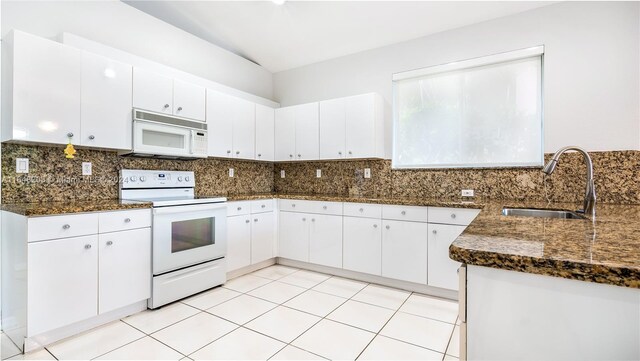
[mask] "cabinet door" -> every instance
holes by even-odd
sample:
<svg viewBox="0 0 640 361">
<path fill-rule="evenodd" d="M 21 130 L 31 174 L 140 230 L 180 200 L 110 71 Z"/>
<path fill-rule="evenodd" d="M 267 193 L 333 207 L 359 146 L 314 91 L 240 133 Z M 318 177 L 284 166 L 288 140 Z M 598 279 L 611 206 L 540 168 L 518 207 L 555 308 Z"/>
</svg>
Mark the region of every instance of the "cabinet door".
<svg viewBox="0 0 640 361">
<path fill-rule="evenodd" d="M 151 294 L 151 228 L 141 228 L 139 229 L 101 234 L 98 237 L 99 261 L 99 314 L 104 313 L 148 299 Z"/>
<path fill-rule="evenodd" d="M 235 102 L 235 98 L 231 96 L 211 90 L 207 90 L 206 95 L 207 100 L 206 109 L 206 119 L 208 130 L 208 151 L 210 156 L 221 157 L 232 157 L 233 122 Z"/>
<path fill-rule="evenodd" d="M 342 216 L 312 214 L 311 216 L 309 243 L 309 262 L 332 267 L 342 268 Z"/>
<path fill-rule="evenodd" d="M 236 98 L 235 101 L 233 123 L 232 129 L 233 137 L 233 155 L 235 158 L 248 159 L 255 159 L 255 104 L 245 100 Z"/>
<path fill-rule="evenodd" d="M 204 87 L 176 80 L 173 80 L 173 114 L 177 116 L 203 121 L 205 121 L 205 111 L 206 91 Z"/>
<path fill-rule="evenodd" d="M 459 286 L 457 271 L 461 264 L 449 258 L 449 248 L 451 244 L 464 230 L 466 226 L 435 224 L 429 224 L 428 241 L 428 284 L 432 286 L 455 290 L 458 290 Z"/>
<path fill-rule="evenodd" d="M 12 107 L 12 118 L 3 121 L 13 121 L 13 130 L 12 139 L 49 143 L 66 144 L 68 140 L 67 134 L 71 133 L 75 136 L 72 141 L 77 144 L 80 133 L 80 102 L 81 80 L 81 51 L 57 42 L 15 31 L 14 36 L 12 78 L 6 77 L 3 82 L 13 81 L 12 104 L 3 104 L 3 106 Z"/>
<path fill-rule="evenodd" d="M 303 104 L 294 107 L 295 129 L 295 160 L 319 160 L 319 117 L 318 102 L 315 103 Z"/>
<path fill-rule="evenodd" d="M 294 111 L 293 107 L 289 107 L 285 108 L 280 108 L 275 110 L 275 161 L 289 161 L 294 160 L 295 146 L 295 135 L 296 137 L 295 126 Z"/>
<path fill-rule="evenodd" d="M 252 215 L 251 255 L 251 263 L 255 264 L 274 257 L 275 219 L 274 212 L 267 212 Z"/>
<path fill-rule="evenodd" d="M 169 114 L 173 114 L 173 79 L 161 75 L 141 68 L 133 68 L 133 107 L 154 112 Z"/>
<path fill-rule="evenodd" d="M 341 98 L 319 102 L 319 143 L 320 159 L 341 159 L 345 157 L 345 98 Z"/>
<path fill-rule="evenodd" d="M 381 275 L 381 220 L 377 219 L 350 217 L 343 217 L 343 268 L 346 269 L 376 275 Z"/>
<path fill-rule="evenodd" d="M 346 98 L 346 150 L 348 158 L 366 158 L 376 156 L 375 141 L 375 94 L 365 94 Z"/>
<path fill-rule="evenodd" d="M 240 216 L 227 217 L 227 253 L 226 258 L 227 268 L 227 272 L 242 268 L 251 264 L 251 226 L 250 215 L 244 215 Z"/>
<path fill-rule="evenodd" d="M 82 52 L 81 123 L 80 144 L 86 146 L 119 149 L 131 149 L 132 145 L 132 66 L 90 53 Z"/>
<path fill-rule="evenodd" d="M 255 104 L 255 126 L 256 132 L 255 136 L 256 160 L 274 161 L 274 138 L 275 134 L 274 121 L 274 109 L 269 107 L 258 104 Z"/>
<path fill-rule="evenodd" d="M 427 253 L 428 223 L 383 220 L 384 226 L 382 240 L 382 276 L 390 278 L 423 284 L 427 284 Z"/>
<path fill-rule="evenodd" d="M 309 261 L 309 215 L 302 213 L 284 212 L 280 212 L 279 229 L 279 239 L 278 256 L 280 257 L 307 262 Z"/>
<path fill-rule="evenodd" d="M 28 278 L 27 282 L 28 302 L 28 337 L 59 328 L 97 315 L 98 305 L 98 258 L 97 235 L 28 243 Z"/>
</svg>

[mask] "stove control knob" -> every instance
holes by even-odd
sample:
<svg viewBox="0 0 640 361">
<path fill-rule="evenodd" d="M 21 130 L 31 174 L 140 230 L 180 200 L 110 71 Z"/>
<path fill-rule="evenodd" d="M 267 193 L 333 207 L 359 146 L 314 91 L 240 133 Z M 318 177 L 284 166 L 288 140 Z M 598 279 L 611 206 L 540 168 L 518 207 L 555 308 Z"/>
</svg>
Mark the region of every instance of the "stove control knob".
<svg viewBox="0 0 640 361">
<path fill-rule="evenodd" d="M 177 178 L 179 182 L 182 182 L 183 181 L 183 177 L 182 176 L 178 176 L 178 178 Z"/>
<path fill-rule="evenodd" d="M 138 179 L 142 182 L 145 182 L 146 181 L 146 177 L 142 176 Z"/>
<path fill-rule="evenodd" d="M 130 176 L 130 181 L 134 182 L 138 179 L 137 178 L 136 176 Z"/>
<path fill-rule="evenodd" d="M 189 182 L 190 181 L 190 177 L 188 176 L 186 176 L 185 179 L 186 182 Z"/>
</svg>

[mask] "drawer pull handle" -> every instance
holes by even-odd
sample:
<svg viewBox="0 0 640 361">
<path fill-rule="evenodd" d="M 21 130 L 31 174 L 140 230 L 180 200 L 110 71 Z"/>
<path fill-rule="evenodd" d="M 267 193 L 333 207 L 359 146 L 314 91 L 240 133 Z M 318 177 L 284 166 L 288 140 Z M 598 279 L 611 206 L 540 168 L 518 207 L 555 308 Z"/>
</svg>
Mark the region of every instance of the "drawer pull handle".
<svg viewBox="0 0 640 361">
<path fill-rule="evenodd" d="M 437 234 L 437 230 L 434 229 L 432 232 L 433 234 Z"/>
<path fill-rule="evenodd" d="M 239 212 L 242 208 L 243 207 L 237 207 L 237 209 Z"/>
<path fill-rule="evenodd" d="M 295 208 L 296 205 L 294 204 L 290 205 Z"/>
<path fill-rule="evenodd" d="M 261 208 L 265 208 L 267 206 L 263 204 L 262 203 Z"/>
<path fill-rule="evenodd" d="M 124 221 L 126 223 L 130 223 L 131 221 L 131 219 L 129 218 L 125 218 Z"/>
<path fill-rule="evenodd" d="M 70 228 L 71 226 L 69 224 L 65 224 L 61 227 L 66 230 Z"/>
<path fill-rule="evenodd" d="M 244 223 L 248 223 L 251 221 L 248 219 L 244 221 L 246 222 Z"/>
<path fill-rule="evenodd" d="M 390 229 L 390 226 L 388 225 L 384 228 L 389 229 Z"/>
<path fill-rule="evenodd" d="M 402 215 L 406 215 L 406 211 L 402 211 L 401 213 Z"/>
<path fill-rule="evenodd" d="M 326 210 L 327 208 L 327 206 L 323 206 L 323 209 Z"/>
<path fill-rule="evenodd" d="M 376 228 L 379 226 L 376 224 L 374 224 L 373 227 Z"/>
<path fill-rule="evenodd" d="M 91 244 L 87 244 L 83 247 L 88 250 L 91 249 L 92 245 L 91 247 Z"/>
<path fill-rule="evenodd" d="M 181 111 L 184 109 L 182 107 L 177 107 L 179 108 L 176 110 Z"/>
<path fill-rule="evenodd" d="M 451 216 L 452 219 L 455 219 L 456 218 L 456 214 L 454 213 L 452 213 Z"/>
<path fill-rule="evenodd" d="M 313 222 L 315 222 L 315 219 L 313 218 L 310 220 Z"/>
<path fill-rule="evenodd" d="M 360 208 L 359 211 L 360 212 L 362 213 L 364 210 L 363 208 Z"/>
<path fill-rule="evenodd" d="M 109 246 L 113 245 L 113 241 L 108 241 L 107 240 L 106 245 Z"/>
<path fill-rule="evenodd" d="M 259 219 L 254 219 L 254 222 L 257 222 L 258 220 Z"/>
<path fill-rule="evenodd" d="M 306 218 L 302 218 L 302 221 L 306 221 Z"/>
</svg>

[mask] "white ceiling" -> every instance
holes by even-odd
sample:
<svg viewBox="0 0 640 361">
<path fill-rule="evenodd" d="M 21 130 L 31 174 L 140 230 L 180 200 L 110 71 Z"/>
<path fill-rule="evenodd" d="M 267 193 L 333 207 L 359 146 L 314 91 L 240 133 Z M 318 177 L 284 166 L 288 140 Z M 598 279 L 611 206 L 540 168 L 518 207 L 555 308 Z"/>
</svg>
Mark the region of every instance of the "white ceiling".
<svg viewBox="0 0 640 361">
<path fill-rule="evenodd" d="M 164 21 L 259 64 L 273 73 L 424 36 L 548 5 L 553 2 L 498 1 L 288 1 L 283 5 L 277 5 L 270 1 L 156 1 L 122 0 L 128 4 Z"/>
</svg>

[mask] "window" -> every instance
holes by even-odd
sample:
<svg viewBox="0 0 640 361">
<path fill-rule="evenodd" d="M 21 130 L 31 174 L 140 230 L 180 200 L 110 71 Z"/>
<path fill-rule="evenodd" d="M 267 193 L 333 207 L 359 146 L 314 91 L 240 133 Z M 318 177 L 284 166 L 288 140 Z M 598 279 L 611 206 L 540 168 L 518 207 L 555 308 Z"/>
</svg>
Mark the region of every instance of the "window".
<svg viewBox="0 0 640 361">
<path fill-rule="evenodd" d="M 394 74 L 394 97 L 393 168 L 470 168 L 542 166 L 543 162 L 542 101 L 542 78 L 543 46 Z"/>
</svg>

